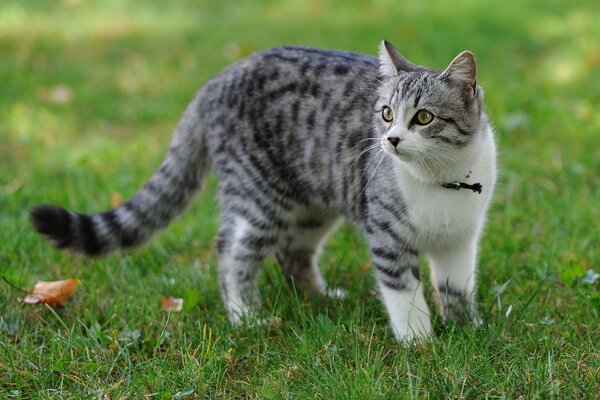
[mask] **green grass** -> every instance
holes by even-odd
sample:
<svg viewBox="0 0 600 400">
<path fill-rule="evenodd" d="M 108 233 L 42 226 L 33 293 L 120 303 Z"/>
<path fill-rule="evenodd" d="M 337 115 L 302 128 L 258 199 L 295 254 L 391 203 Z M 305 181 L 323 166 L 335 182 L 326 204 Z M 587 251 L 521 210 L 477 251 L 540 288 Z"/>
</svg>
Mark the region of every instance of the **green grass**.
<svg viewBox="0 0 600 400">
<path fill-rule="evenodd" d="M 454 398 L 595 398 L 600 390 L 600 282 L 589 284 L 581 278 L 589 268 L 600 273 L 600 73 L 600 9 L 595 1 L 494 1 L 456 0 L 451 2 L 335 1 L 242 2 L 226 1 L 4 1 L 0 6 L 0 274 L 22 288 L 32 288 L 36 281 L 78 277 L 82 282 L 65 307 L 57 310 L 20 304 L 20 293 L 0 281 L 0 398 L 213 398 L 433 399 Z M 481 248 L 478 293 L 485 324 L 478 328 L 453 329 L 437 324 L 434 340 L 407 350 L 392 339 L 384 310 L 372 291 L 374 285 L 362 239 L 350 226 L 344 226 L 327 247 L 321 261 L 325 277 L 350 291 L 348 300 L 299 299 L 283 281 L 275 264 L 268 262 L 260 282 L 266 310 L 284 321 L 280 327 L 234 330 L 227 324 L 219 297 L 213 240 L 218 214 L 213 180 L 184 215 L 143 249 L 129 255 L 113 255 L 101 260 L 82 259 L 55 251 L 30 229 L 27 213 L 32 205 L 47 202 L 86 212 L 110 208 L 112 194 L 131 195 L 159 164 L 182 110 L 198 88 L 225 65 L 256 50 L 280 44 L 299 44 L 375 54 L 379 40 L 386 37 L 415 62 L 442 68 L 463 48 L 476 52 L 489 113 L 497 129 L 500 157 L 499 182 Z M 186 308 L 179 314 L 166 314 L 157 305 L 162 294 L 186 298 Z"/>
</svg>

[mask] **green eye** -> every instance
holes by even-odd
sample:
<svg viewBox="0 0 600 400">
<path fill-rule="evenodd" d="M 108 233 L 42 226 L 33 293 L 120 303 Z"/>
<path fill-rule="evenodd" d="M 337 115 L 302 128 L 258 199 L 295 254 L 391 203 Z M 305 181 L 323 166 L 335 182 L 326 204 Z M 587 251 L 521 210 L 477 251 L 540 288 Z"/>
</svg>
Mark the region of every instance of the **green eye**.
<svg viewBox="0 0 600 400">
<path fill-rule="evenodd" d="M 391 122 L 393 119 L 394 118 L 392 109 L 390 107 L 386 106 L 384 106 L 382 110 L 382 118 L 387 122 Z"/>
<path fill-rule="evenodd" d="M 419 125 L 426 125 L 428 124 L 432 121 L 434 117 L 432 113 L 427 110 L 423 109 L 420 109 L 416 114 L 414 118 L 415 123 Z"/>
</svg>

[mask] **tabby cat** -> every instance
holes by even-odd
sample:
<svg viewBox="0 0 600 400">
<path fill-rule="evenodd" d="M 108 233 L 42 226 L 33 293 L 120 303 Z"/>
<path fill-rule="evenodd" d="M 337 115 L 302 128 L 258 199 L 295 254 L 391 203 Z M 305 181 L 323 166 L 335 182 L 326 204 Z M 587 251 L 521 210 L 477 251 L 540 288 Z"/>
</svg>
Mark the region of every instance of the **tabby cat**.
<svg viewBox="0 0 600 400">
<path fill-rule="evenodd" d="M 280 47 L 262 51 L 232 65 L 206 84 L 198 93 L 184 113 L 162 165 L 131 199 L 110 211 L 89 215 L 76 213 L 51 205 L 36 206 L 30 213 L 34 227 L 58 248 L 93 256 L 141 245 L 183 210 L 201 186 L 212 165 L 218 177 L 218 192 L 221 208 L 221 223 L 217 241 L 221 293 L 231 322 L 237 324 L 255 315 L 260 302 L 255 280 L 265 258 L 274 253 L 286 277 L 297 289 L 341 297 L 345 292 L 327 286 L 317 266 L 320 249 L 342 216 L 348 219 L 364 234 L 372 257 L 375 276 L 396 337 L 402 341 L 426 337 L 431 333 L 430 312 L 424 297 L 418 258 L 427 255 L 444 318 L 463 322 L 476 319 L 475 292 L 477 247 L 495 182 L 495 141 L 483 105 L 483 92 L 476 82 L 476 64 L 472 52 L 461 52 L 443 72 L 409 63 L 388 41 L 382 41 L 378 58 L 351 53 L 300 47 Z"/>
</svg>

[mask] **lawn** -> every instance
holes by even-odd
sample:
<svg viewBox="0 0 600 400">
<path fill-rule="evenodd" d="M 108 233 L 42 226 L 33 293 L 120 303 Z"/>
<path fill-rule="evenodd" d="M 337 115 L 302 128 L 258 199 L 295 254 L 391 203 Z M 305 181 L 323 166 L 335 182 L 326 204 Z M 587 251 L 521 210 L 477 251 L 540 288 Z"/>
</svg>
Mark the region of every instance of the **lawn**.
<svg viewBox="0 0 600 400">
<path fill-rule="evenodd" d="M 80 279 L 78 289 L 62 309 L 23 305 L 22 293 L 0 280 L 0 398 L 28 399 L 209 398 L 437 399 L 450 398 L 597 398 L 600 388 L 600 279 L 593 279 L 600 269 L 600 10 L 596 0 L 493 1 L 455 0 L 451 2 L 333 1 L 165 1 L 3 0 L 0 9 L 0 276 L 28 291 L 38 280 Z M 332 239 L 320 261 L 325 277 L 350 292 L 344 301 L 299 298 L 283 280 L 274 262 L 269 260 L 259 281 L 266 311 L 283 320 L 279 326 L 233 329 L 227 322 L 219 295 L 213 237 L 217 228 L 218 213 L 212 177 L 205 190 L 179 219 L 139 251 L 92 260 L 57 252 L 32 231 L 27 209 L 39 203 L 55 203 L 77 211 L 102 211 L 136 191 L 160 163 L 180 114 L 197 89 L 226 65 L 257 50 L 281 44 L 298 44 L 375 54 L 381 38 L 388 38 L 412 61 L 441 69 L 462 49 L 472 49 L 478 58 L 480 84 L 485 88 L 487 109 L 495 126 L 499 148 L 499 181 L 481 248 L 478 294 L 484 325 L 459 329 L 436 324 L 436 336 L 426 343 L 406 349 L 394 341 L 375 289 L 364 241 L 350 225 L 344 225 Z M 161 294 L 185 298 L 182 313 L 167 313 L 158 307 Z"/>
</svg>

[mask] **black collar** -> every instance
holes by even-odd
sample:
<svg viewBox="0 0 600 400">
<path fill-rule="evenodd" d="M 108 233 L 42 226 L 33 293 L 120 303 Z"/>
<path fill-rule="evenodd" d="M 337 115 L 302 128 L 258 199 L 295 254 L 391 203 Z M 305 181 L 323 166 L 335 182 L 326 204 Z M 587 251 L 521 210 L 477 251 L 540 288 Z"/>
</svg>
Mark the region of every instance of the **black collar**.
<svg viewBox="0 0 600 400">
<path fill-rule="evenodd" d="M 457 182 L 441 183 L 439 185 L 445 188 L 457 190 L 463 189 L 469 189 L 480 194 L 481 194 L 482 190 L 482 185 L 479 183 L 469 184 L 464 182 L 460 182 L 456 181 Z"/>
</svg>

